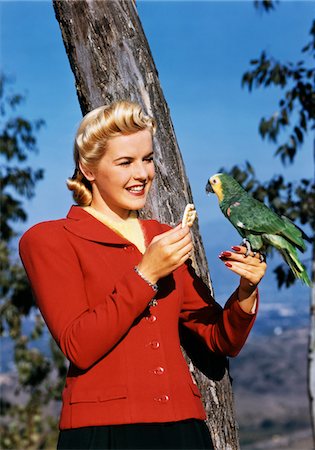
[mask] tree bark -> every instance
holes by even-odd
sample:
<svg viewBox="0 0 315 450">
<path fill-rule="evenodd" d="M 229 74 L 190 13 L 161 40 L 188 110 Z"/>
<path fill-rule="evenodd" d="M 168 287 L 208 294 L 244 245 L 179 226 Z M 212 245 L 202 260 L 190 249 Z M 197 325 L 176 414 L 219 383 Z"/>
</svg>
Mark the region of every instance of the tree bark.
<svg viewBox="0 0 315 450">
<path fill-rule="evenodd" d="M 64 43 L 71 67 L 74 74 L 77 92 L 83 115 L 98 106 L 120 99 L 128 99 L 139 102 L 146 112 L 155 117 L 158 127 L 154 140 L 156 175 L 149 200 L 143 214 L 147 218 L 153 218 L 172 225 L 179 223 L 186 203 L 193 202 L 191 191 L 176 138 L 168 107 L 161 88 L 156 68 L 133 1 L 118 0 L 106 1 L 84 0 L 80 1 L 66 0 L 53 0 L 55 14 L 60 26 Z M 215 448 L 219 450 L 239 449 L 237 426 L 235 422 L 231 387 L 225 359 L 210 355 L 208 350 L 202 349 L 199 342 L 192 344 L 192 339 L 184 336 L 183 340 L 188 342 L 187 350 L 194 360 L 195 365 L 187 358 L 190 367 L 202 392 L 208 418 L 208 422 Z M 204 250 L 199 232 L 198 223 L 193 228 L 194 251 L 193 262 L 196 271 L 212 289 Z"/>
</svg>

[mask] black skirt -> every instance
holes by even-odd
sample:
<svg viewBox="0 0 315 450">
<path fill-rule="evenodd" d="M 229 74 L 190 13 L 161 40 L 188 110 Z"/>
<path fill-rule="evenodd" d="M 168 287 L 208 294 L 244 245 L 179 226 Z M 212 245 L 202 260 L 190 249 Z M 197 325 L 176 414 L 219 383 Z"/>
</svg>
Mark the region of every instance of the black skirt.
<svg viewBox="0 0 315 450">
<path fill-rule="evenodd" d="M 127 424 L 119 425 L 93 426 L 71 429 L 61 430 L 59 436 L 57 450 L 79 450 L 96 449 L 100 450 L 115 449 L 190 449 L 213 449 L 212 443 L 209 431 L 204 421 L 193 419 L 183 421 L 163 423 Z"/>
</svg>

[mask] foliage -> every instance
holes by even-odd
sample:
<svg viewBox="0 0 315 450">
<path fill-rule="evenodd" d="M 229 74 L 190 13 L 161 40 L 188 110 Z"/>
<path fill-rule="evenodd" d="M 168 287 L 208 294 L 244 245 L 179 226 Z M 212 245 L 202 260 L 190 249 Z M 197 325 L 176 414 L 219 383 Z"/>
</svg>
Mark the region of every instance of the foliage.
<svg viewBox="0 0 315 450">
<path fill-rule="evenodd" d="M 253 67 L 243 75 L 242 86 L 248 88 L 250 92 L 255 88 L 268 88 L 273 87 L 280 88 L 283 93 L 278 103 L 279 107 L 270 117 L 261 119 L 259 126 L 259 133 L 263 139 L 268 138 L 271 143 L 277 145 L 275 155 L 279 157 L 284 165 L 288 162 L 293 164 L 298 151 L 303 145 L 306 135 L 315 128 L 315 68 L 310 64 L 315 57 L 315 21 L 313 20 L 310 32 L 311 39 L 301 50 L 304 59 L 300 59 L 296 62 L 281 63 L 263 51 L 259 58 L 253 59 L 250 63 Z M 254 168 L 247 162 L 244 170 L 234 166 L 229 173 L 234 177 L 259 200 L 264 201 L 280 215 L 285 215 L 294 221 L 306 226 L 311 230 L 313 246 L 313 257 L 315 254 L 314 241 L 315 219 L 315 185 L 313 180 L 304 178 L 296 182 L 286 182 L 282 175 L 274 176 L 269 182 L 261 183 L 255 178 Z M 284 263 L 278 266 L 275 271 L 278 287 L 284 286 L 288 287 L 296 281 Z M 271 0 L 253 2 L 260 11 L 270 11 L 279 3 Z M 287 137 L 284 142 L 278 142 L 283 136 Z M 307 268 L 309 261 L 304 261 Z"/>
<path fill-rule="evenodd" d="M 39 120 L 32 123 L 17 115 L 12 116 L 18 106 L 24 101 L 24 96 L 17 94 L 6 94 L 5 89 L 9 81 L 5 76 L 1 75 L 0 80 L 0 114 L 2 121 L 0 136 L 0 147 L 1 165 L 0 169 L 1 189 L 0 199 L 1 215 L 1 239 L 8 242 L 16 235 L 11 222 L 24 221 L 28 218 L 22 206 L 21 197 L 29 199 L 33 197 L 36 183 L 43 178 L 43 169 L 34 170 L 30 167 L 26 166 L 22 167 L 16 164 L 27 161 L 28 152 L 36 152 L 36 139 L 34 135 L 43 125 L 43 121 Z"/>
<path fill-rule="evenodd" d="M 295 63 L 289 62 L 284 64 L 270 57 L 269 58 L 264 50 L 258 59 L 255 59 L 250 62 L 254 68 L 244 74 L 242 81 L 242 86 L 247 86 L 250 92 L 255 86 L 256 88 L 263 87 L 276 86 L 282 89 L 287 88 L 279 102 L 279 109 L 268 118 L 262 118 L 259 127 L 259 132 L 263 139 L 267 137 L 272 143 L 277 143 L 280 132 L 289 128 L 291 128 L 287 142 L 282 143 L 276 150 L 276 155 L 279 155 L 283 163 L 288 161 L 292 163 L 296 155 L 298 148 L 302 146 L 305 135 L 308 131 L 315 128 L 315 67 L 307 67 L 306 61 L 301 60 Z M 302 49 L 302 53 L 309 53 L 314 59 L 315 55 L 315 21 L 314 19 L 310 32 L 312 40 Z M 290 118 L 297 116 L 294 124 L 290 125 Z"/>
<path fill-rule="evenodd" d="M 275 9 L 276 4 L 280 1 L 266 0 L 254 0 L 254 6 L 259 10 L 263 12 L 264 11 L 268 12 L 274 9 Z"/>
<path fill-rule="evenodd" d="M 45 328 L 42 320 L 36 310 L 30 288 L 23 268 L 17 258 L 14 244 L 18 234 L 14 227 L 17 222 L 25 222 L 27 217 L 22 200 L 34 197 L 36 183 L 43 178 L 43 169 L 36 170 L 26 165 L 29 154 L 37 151 L 36 133 L 45 123 L 41 120 L 31 122 L 20 116 L 16 111 L 25 99 L 22 95 L 8 92 L 11 81 L 2 74 L 0 80 L 0 114 L 1 118 L 0 139 L 0 171 L 1 189 L 0 193 L 1 213 L 1 232 L 0 255 L 1 270 L 0 279 L 2 287 L 0 309 L 0 336 L 9 338 L 13 341 L 15 372 L 10 374 L 10 382 L 14 382 L 14 391 L 2 396 L 1 409 L 1 449 L 29 449 L 46 448 L 51 445 L 51 427 L 53 420 L 48 418 L 43 405 L 48 405 L 51 400 L 59 398 L 61 388 L 59 375 L 64 375 L 65 367 L 59 350 L 54 347 L 52 352 L 54 363 L 36 347 L 36 342 L 43 335 Z M 29 332 L 25 332 L 25 317 L 34 319 L 33 329 Z M 52 366 L 57 367 L 58 374 L 52 377 Z"/>
</svg>

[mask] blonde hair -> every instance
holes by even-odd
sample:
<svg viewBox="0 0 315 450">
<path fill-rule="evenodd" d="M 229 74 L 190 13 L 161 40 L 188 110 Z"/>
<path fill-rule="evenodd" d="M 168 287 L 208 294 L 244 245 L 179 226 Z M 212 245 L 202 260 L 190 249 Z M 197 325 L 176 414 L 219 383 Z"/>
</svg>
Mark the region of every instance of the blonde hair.
<svg viewBox="0 0 315 450">
<path fill-rule="evenodd" d="M 151 117 L 145 115 L 140 105 L 136 103 L 128 101 L 118 101 L 106 106 L 102 106 L 95 109 L 86 114 L 82 120 L 77 131 L 74 144 L 74 154 L 75 170 L 73 176 L 67 180 L 68 189 L 73 192 L 73 197 L 76 203 L 81 206 L 88 206 L 92 201 L 92 188 L 91 184 L 85 177 L 80 168 L 79 163 L 88 168 L 95 168 L 106 151 L 108 141 L 114 137 L 131 134 L 146 129 L 147 129 L 154 135 L 156 128 L 156 121 Z"/>
</svg>

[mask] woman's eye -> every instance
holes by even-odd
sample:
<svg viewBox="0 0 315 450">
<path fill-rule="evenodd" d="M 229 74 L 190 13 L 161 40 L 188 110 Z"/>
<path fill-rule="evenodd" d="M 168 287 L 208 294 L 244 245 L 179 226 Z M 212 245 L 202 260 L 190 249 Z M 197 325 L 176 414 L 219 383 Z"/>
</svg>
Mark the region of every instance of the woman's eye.
<svg viewBox="0 0 315 450">
<path fill-rule="evenodd" d="M 131 164 L 133 162 L 129 160 L 125 160 L 127 161 L 122 161 L 122 162 L 118 164 L 121 166 L 127 166 Z M 147 158 L 143 158 L 143 162 L 144 161 L 149 163 L 153 161 L 153 156 L 151 156 Z"/>
</svg>

